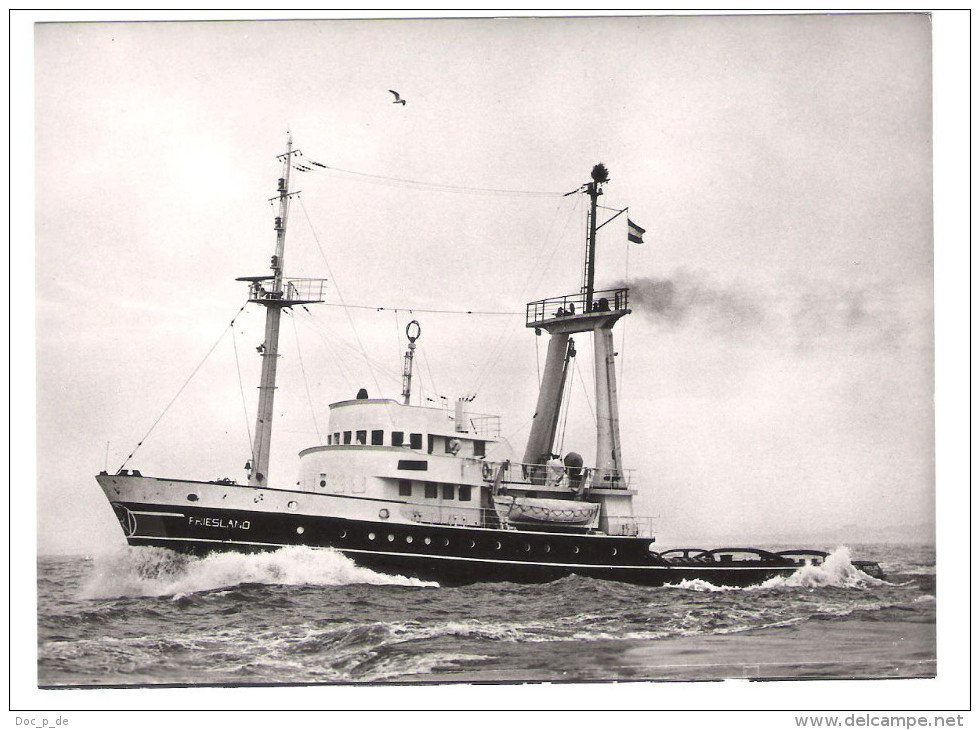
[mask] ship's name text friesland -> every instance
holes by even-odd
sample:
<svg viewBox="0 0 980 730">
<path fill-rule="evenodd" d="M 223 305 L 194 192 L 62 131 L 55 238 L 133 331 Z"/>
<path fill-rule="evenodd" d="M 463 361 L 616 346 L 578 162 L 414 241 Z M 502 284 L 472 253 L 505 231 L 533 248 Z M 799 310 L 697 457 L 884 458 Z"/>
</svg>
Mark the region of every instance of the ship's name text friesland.
<svg viewBox="0 0 980 730">
<path fill-rule="evenodd" d="M 240 520 L 211 517 L 200 517 L 190 516 L 188 519 L 188 524 L 206 527 L 230 529 L 237 529 L 246 530 L 250 529 L 250 520 Z"/>
</svg>

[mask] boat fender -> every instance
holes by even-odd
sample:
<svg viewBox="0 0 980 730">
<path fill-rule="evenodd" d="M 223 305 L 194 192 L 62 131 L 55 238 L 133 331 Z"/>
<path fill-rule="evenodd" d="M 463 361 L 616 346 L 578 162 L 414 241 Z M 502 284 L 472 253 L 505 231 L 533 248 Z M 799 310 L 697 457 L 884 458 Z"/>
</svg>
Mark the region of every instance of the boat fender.
<svg viewBox="0 0 980 730">
<path fill-rule="evenodd" d="M 482 475 L 485 480 L 490 480 L 493 472 L 492 466 L 489 462 L 484 462 L 482 466 Z"/>
</svg>

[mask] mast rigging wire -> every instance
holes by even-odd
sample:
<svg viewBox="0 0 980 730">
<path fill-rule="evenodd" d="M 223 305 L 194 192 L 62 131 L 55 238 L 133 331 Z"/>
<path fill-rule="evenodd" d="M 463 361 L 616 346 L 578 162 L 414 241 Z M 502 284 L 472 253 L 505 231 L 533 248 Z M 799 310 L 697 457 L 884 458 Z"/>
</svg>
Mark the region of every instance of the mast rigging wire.
<svg viewBox="0 0 980 730">
<path fill-rule="evenodd" d="M 567 432 L 567 422 L 569 417 L 572 391 L 574 382 L 574 376 L 577 369 L 577 365 L 576 358 L 572 358 L 572 375 L 567 385 L 567 392 L 563 398 L 565 407 L 564 417 L 561 428 L 561 433 L 559 445 L 559 454 L 563 453 L 565 436 Z"/>
<path fill-rule="evenodd" d="M 310 407 L 312 420 L 316 431 L 318 440 L 322 443 L 323 439 L 318 424 L 308 380 L 305 370 L 305 366 L 303 360 L 300 345 L 300 339 L 298 335 L 298 331 L 295 317 L 290 317 L 293 324 L 294 334 L 299 362 Z"/>
<path fill-rule="evenodd" d="M 218 345 L 225 336 L 228 330 L 233 328 L 235 321 L 245 308 L 246 305 L 242 305 L 230 322 L 222 331 L 220 335 L 186 380 L 137 444 L 133 450 L 120 466 L 116 473 L 118 474 L 125 467 L 162 419 L 170 408 L 214 351 Z"/>
<path fill-rule="evenodd" d="M 597 420 L 595 414 L 589 395 L 588 390 L 583 377 L 580 369 L 575 369 L 579 376 L 579 380 L 582 386 L 583 391 L 585 394 L 586 402 L 588 406 L 594 425 L 597 425 Z"/>
<path fill-rule="evenodd" d="M 394 307 L 363 305 L 330 303 L 328 302 L 320 302 L 324 306 L 341 307 L 355 309 L 373 310 L 380 312 L 384 311 L 405 312 L 412 314 L 418 313 L 437 314 L 491 315 L 502 316 L 512 316 L 524 313 L 519 311 L 490 311 L 466 310 L 428 309 L 408 306 Z"/>
<path fill-rule="evenodd" d="M 308 163 L 324 170 L 355 176 L 371 181 L 394 183 L 422 188 L 447 192 L 455 192 L 475 194 L 511 195 L 521 195 L 535 197 L 559 197 L 565 194 L 561 192 L 503 189 L 467 186 L 453 185 L 371 174 L 330 166 L 305 158 Z M 293 168 L 301 172 L 315 171 L 307 165 L 294 163 Z"/>
<path fill-rule="evenodd" d="M 504 346 L 516 335 L 516 329 L 503 329 L 491 350 L 490 354 L 478 374 L 474 385 L 468 391 L 477 393 L 482 386 L 485 378 L 492 370 L 504 350 Z M 545 259 L 540 254 L 528 275 L 526 279 L 519 298 L 523 299 L 526 292 L 537 286 L 543 278 L 558 249 L 559 245 L 567 230 L 572 217 L 569 214 L 560 234 L 556 236 L 550 252 L 547 257 L 535 282 L 531 285 L 531 280 L 539 263 Z M 546 240 L 551 236 L 561 210 L 561 203 L 559 203 L 548 229 Z M 581 198 L 575 198 L 572 214 L 577 209 L 581 202 Z M 545 250 L 542 246 L 541 253 Z"/>
<path fill-rule="evenodd" d="M 333 333 L 328 330 L 314 318 L 311 312 L 304 307 L 310 322 L 313 326 L 313 330 L 325 345 L 329 353 L 330 361 L 336 365 L 339 373 L 352 391 L 356 388 L 355 383 L 350 376 L 344 363 L 338 352 L 334 347 L 332 341 L 324 333 L 321 328 L 333 336 Z M 337 342 L 349 347 L 338 338 L 335 338 Z"/>
<path fill-rule="evenodd" d="M 379 395 L 382 391 L 373 368 L 367 355 L 359 334 L 349 310 L 345 305 L 338 281 L 334 275 L 320 243 L 311 219 L 306 209 L 301 196 L 296 195 L 302 210 L 310 228 L 312 235 L 330 276 L 334 283 L 334 286 L 340 299 L 352 330 L 354 334 L 363 357 Z M 393 419 L 386 403 L 385 410 L 390 422 L 394 424 Z"/>
<path fill-rule="evenodd" d="M 238 352 L 236 339 L 233 326 L 232 328 L 232 338 L 235 356 L 236 366 L 238 377 L 247 434 L 250 448 L 249 449 L 250 454 L 254 453 L 254 449 L 250 426 L 246 400 L 244 392 L 243 381 L 240 368 L 240 360 Z"/>
<path fill-rule="evenodd" d="M 339 350 L 335 350 L 332 343 L 335 343 L 351 351 L 358 356 L 358 360 L 367 359 L 382 375 L 400 383 L 401 375 L 380 362 L 369 357 L 365 359 L 362 352 L 356 347 L 346 342 L 337 334 L 318 320 L 307 310 L 309 321 L 317 335 L 324 343 L 330 351 L 330 355 L 339 367 L 343 376 L 351 387 L 355 387 L 355 381 L 351 379 L 350 375 L 341 358 Z"/>
</svg>

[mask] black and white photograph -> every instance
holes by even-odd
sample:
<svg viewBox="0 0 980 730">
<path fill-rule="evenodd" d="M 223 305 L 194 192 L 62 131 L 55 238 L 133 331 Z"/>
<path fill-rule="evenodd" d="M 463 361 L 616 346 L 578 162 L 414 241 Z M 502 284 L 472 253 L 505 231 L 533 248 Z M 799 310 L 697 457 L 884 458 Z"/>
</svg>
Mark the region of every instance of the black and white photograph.
<svg viewBox="0 0 980 730">
<path fill-rule="evenodd" d="M 936 566 L 969 538 L 937 552 L 937 493 L 967 509 L 968 481 L 938 465 L 937 409 L 938 259 L 969 240 L 936 236 L 934 18 L 930 12 L 393 17 L 165 15 L 37 17 L 29 26 L 33 83 L 33 337 L 10 345 L 33 350 L 34 474 L 17 489 L 35 492 L 36 556 L 36 663 L 20 663 L 26 684 L 54 704 L 143 692 L 154 707 L 169 689 L 198 688 L 239 708 L 285 687 L 311 694 L 358 686 L 426 694 L 426 707 L 464 686 L 505 710 L 507 692 L 644 689 L 643 709 L 680 709 L 672 692 L 713 685 L 802 693 L 825 685 L 924 692 L 944 674 L 936 617 L 960 573 Z M 31 562 L 30 543 L 12 547 L 12 562 Z"/>
</svg>

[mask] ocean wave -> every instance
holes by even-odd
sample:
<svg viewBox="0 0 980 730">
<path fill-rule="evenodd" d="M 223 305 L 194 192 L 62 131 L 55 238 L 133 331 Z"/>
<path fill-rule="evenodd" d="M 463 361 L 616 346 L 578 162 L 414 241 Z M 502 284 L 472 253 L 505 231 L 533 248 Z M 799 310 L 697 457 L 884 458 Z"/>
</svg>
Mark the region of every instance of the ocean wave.
<svg viewBox="0 0 980 730">
<path fill-rule="evenodd" d="M 400 576 L 385 575 L 356 565 L 349 558 L 335 551 L 296 546 L 282 548 L 274 552 L 249 554 L 233 553 L 214 553 L 201 558 L 184 555 L 163 548 L 133 547 L 96 558 L 89 581 L 82 590 L 81 599 L 103 599 L 125 597 L 153 597 L 172 596 L 176 601 L 189 595 L 252 584 L 273 585 L 306 585 L 335 586 L 357 584 L 421 587 L 439 584 Z"/>
</svg>

